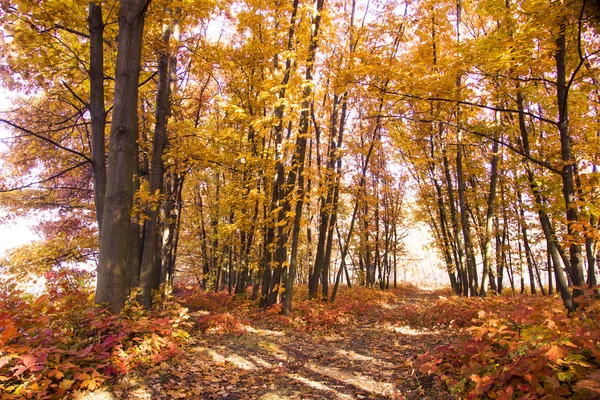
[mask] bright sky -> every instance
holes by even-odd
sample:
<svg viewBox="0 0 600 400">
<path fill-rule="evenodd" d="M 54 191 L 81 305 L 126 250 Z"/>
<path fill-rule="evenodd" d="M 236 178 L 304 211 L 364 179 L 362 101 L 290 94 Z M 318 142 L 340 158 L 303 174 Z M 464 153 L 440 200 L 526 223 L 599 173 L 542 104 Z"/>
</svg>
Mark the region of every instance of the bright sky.
<svg viewBox="0 0 600 400">
<path fill-rule="evenodd" d="M 30 229 L 31 221 L 22 220 L 9 223 L 10 224 L 0 225 L 0 257 L 5 254 L 6 250 L 11 249 L 19 245 L 36 240 L 37 238 L 34 232 Z"/>
<path fill-rule="evenodd" d="M 19 219 L 6 224 L 0 224 L 0 258 L 9 249 L 11 249 L 19 245 L 36 240 L 38 238 L 30 228 L 32 221 L 23 219 Z M 11 105 L 11 94 L 0 87 L 0 116 L 7 110 L 9 110 Z M 4 139 L 9 136 L 4 126 L 0 125 L 0 149 L 4 149 Z M 0 216 L 4 216 L 6 215 L 0 212 Z"/>
</svg>

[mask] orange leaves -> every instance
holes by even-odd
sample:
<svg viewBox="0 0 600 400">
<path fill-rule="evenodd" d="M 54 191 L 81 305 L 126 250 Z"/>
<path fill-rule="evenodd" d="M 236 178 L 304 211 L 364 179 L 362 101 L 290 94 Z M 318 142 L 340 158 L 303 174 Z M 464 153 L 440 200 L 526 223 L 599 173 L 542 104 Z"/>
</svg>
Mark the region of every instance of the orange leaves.
<svg viewBox="0 0 600 400">
<path fill-rule="evenodd" d="M 434 360 L 430 362 L 426 362 L 420 365 L 420 370 L 422 374 L 426 374 L 427 375 L 431 374 L 436 373 L 440 370 L 439 369 L 436 364 L 439 364 L 441 361 L 441 359 L 437 359 L 439 360 Z"/>
<path fill-rule="evenodd" d="M 580 381 L 575 385 L 578 390 L 584 393 L 591 393 L 594 397 L 600 395 L 600 373 L 596 372 L 587 376 L 586 379 Z"/>
<path fill-rule="evenodd" d="M 579 398 L 589 398 L 592 393 L 600 393 L 600 361 L 596 333 L 600 328 L 600 313 L 592 302 L 584 315 L 581 311 L 567 315 L 555 298 L 520 296 L 489 298 L 481 306 L 486 307 L 473 322 L 477 325 L 467 329 L 471 336 L 459 343 L 420 360 L 422 372 L 434 373 L 446 382 L 453 382 L 453 390 L 469 398 L 483 398 L 509 399 L 526 397 Z M 472 299 L 460 299 L 460 303 L 469 303 Z M 431 368 L 432 360 L 436 360 L 435 368 Z M 495 307 L 503 302 L 505 307 Z M 434 357 L 442 358 L 440 363 Z"/>
<path fill-rule="evenodd" d="M 122 315 L 107 315 L 93 306 L 93 299 L 86 290 L 82 290 L 75 285 L 62 285 L 60 277 L 53 277 L 47 288 L 47 292 L 38 297 L 25 296 L 16 291 L 0 292 L 0 326 L 5 327 L 0 333 L 0 390 L 3 398 L 46 398 L 69 397 L 76 392 L 93 391 L 117 374 L 127 372 L 137 367 L 155 363 L 176 355 L 182 343 L 189 336 L 181 329 L 187 327 L 185 310 L 175 305 L 163 304 L 164 310 L 147 313 L 131 304 Z"/>
<path fill-rule="evenodd" d="M 244 324 L 235 316 L 227 312 L 225 313 L 216 313 L 201 317 L 198 320 L 198 325 L 202 331 L 208 334 L 227 334 L 231 333 L 238 334 L 245 332 Z"/>
<path fill-rule="evenodd" d="M 7 321 L 7 322 L 4 328 L 0 333 L 0 348 L 5 346 L 12 339 L 16 337 L 17 337 L 18 333 L 17 328 L 13 321 Z"/>
<path fill-rule="evenodd" d="M 70 389 L 75 381 L 76 380 L 72 380 L 66 379 L 64 380 L 62 380 L 59 385 L 59 389 L 64 392 Z"/>
<path fill-rule="evenodd" d="M 475 374 L 474 374 L 470 376 L 470 378 L 476 385 L 474 389 L 474 392 L 479 395 L 483 395 L 489 388 L 492 384 L 490 376 L 485 376 L 481 377 Z"/>
<path fill-rule="evenodd" d="M 567 350 L 556 345 L 553 345 L 545 353 L 548 358 L 551 362 L 555 362 L 560 359 L 564 358 L 569 353 Z"/>
</svg>

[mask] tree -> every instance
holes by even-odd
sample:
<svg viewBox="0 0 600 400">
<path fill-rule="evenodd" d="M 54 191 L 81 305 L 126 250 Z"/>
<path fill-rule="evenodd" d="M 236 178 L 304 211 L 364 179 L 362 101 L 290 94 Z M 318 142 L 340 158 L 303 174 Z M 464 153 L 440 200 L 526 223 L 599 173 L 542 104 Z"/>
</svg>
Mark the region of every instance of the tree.
<svg viewBox="0 0 600 400">
<path fill-rule="evenodd" d="M 133 199 L 134 157 L 138 155 L 136 151 L 138 136 L 138 88 L 141 65 L 142 42 L 145 14 L 150 1 L 144 0 L 125 0 L 120 3 L 119 16 L 119 37 L 115 75 L 115 90 L 110 133 L 107 173 L 107 184 L 102 225 L 96 294 L 96 303 L 108 303 L 112 312 L 119 312 L 124 305 L 128 289 L 126 282 L 127 269 L 132 267 L 128 262 L 131 214 Z"/>
</svg>

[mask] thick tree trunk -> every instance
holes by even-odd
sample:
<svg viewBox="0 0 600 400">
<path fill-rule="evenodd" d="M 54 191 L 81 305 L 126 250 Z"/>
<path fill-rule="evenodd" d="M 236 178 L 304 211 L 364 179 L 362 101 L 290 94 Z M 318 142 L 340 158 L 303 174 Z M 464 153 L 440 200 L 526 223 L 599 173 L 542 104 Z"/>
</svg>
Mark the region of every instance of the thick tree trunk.
<svg viewBox="0 0 600 400">
<path fill-rule="evenodd" d="M 130 228 L 127 268 L 126 272 L 127 292 L 128 295 L 131 289 L 139 286 L 140 268 L 141 254 L 143 250 L 143 238 L 146 232 L 146 224 L 140 225 L 140 219 L 139 215 L 134 215 L 131 217 Z M 140 189 L 140 173 L 139 146 L 136 141 L 134 153 L 134 168 L 133 187 L 132 191 L 134 194 Z"/>
<path fill-rule="evenodd" d="M 142 39 L 144 27 L 144 15 L 149 2 L 145 0 L 123 0 L 120 5 L 119 16 L 119 37 L 115 76 L 115 90 L 108 159 L 107 184 L 102 225 L 96 296 L 95 303 L 108 303 L 111 311 L 115 313 L 120 312 L 124 305 L 127 293 L 126 275 L 128 255 L 133 193 L 133 168 L 136 142 L 138 138 L 138 84 L 141 66 Z"/>
</svg>

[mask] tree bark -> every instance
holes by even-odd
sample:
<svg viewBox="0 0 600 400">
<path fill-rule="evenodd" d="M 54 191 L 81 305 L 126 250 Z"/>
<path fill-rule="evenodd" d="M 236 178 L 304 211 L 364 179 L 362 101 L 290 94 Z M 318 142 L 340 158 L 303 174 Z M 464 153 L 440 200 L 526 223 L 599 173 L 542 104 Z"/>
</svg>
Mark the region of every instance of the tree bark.
<svg viewBox="0 0 600 400">
<path fill-rule="evenodd" d="M 136 142 L 138 138 L 138 86 L 141 64 L 142 39 L 144 27 L 144 17 L 149 1 L 143 0 L 123 0 L 120 5 L 119 14 L 119 33 L 115 77 L 115 91 L 108 158 L 107 177 L 107 185 L 102 223 L 96 297 L 96 303 L 108 303 L 110 310 L 114 313 L 120 312 L 124 305 L 128 289 L 125 281 L 128 257 L 132 202 L 133 198 L 133 168 Z"/>
<path fill-rule="evenodd" d="M 485 297 L 487 293 L 488 277 L 489 279 L 491 264 L 491 243 L 493 227 L 494 204 L 496 195 L 496 189 L 498 177 L 498 163 L 499 159 L 498 152 L 499 148 L 498 141 L 494 140 L 492 146 L 492 150 L 491 171 L 489 192 L 487 204 L 486 219 L 486 226 L 484 242 L 483 261 L 483 267 L 481 287 L 479 293 L 481 297 Z"/>
<path fill-rule="evenodd" d="M 164 48 L 158 62 L 158 85 L 156 97 L 155 127 L 152 145 L 152 156 L 150 168 L 149 190 L 151 195 L 156 197 L 155 202 L 146 210 L 147 218 L 140 272 L 140 287 L 142 291 L 139 298 L 140 304 L 146 307 L 150 307 L 152 302 L 152 289 L 157 286 L 153 279 L 157 275 L 156 270 L 160 268 L 160 252 L 161 246 L 157 245 L 161 239 L 159 233 L 159 219 L 160 207 L 164 193 L 164 169 L 163 154 L 166 146 L 168 117 L 170 112 L 170 102 L 169 98 L 174 81 L 169 71 L 171 55 L 169 48 L 169 43 L 171 35 L 171 25 L 166 22 L 163 26 L 163 33 L 162 37 Z"/>
<path fill-rule="evenodd" d="M 586 283 L 583 271 L 583 259 L 581 241 L 581 234 L 576 227 L 579 222 L 579 216 L 574 182 L 576 161 L 572 153 L 572 141 L 569 129 L 568 100 L 568 87 L 566 81 L 566 27 L 564 21 L 560 27 L 560 31 L 556 41 L 556 51 L 555 55 L 557 79 L 558 128 L 560 136 L 561 150 L 561 158 L 563 162 L 562 172 L 563 190 L 567 221 L 567 234 L 574 239 L 569 247 L 570 275 L 574 285 L 573 296 L 577 297 L 582 294 Z"/>
<path fill-rule="evenodd" d="M 560 292 L 563 303 L 568 310 L 573 310 L 573 304 L 571 292 L 570 292 L 561 267 L 561 258 L 562 258 L 567 266 L 569 261 L 565 256 L 561 257 L 559 247 L 556 241 L 556 236 L 550 220 L 545 210 L 544 203 L 538 184 L 535 179 L 534 172 L 530 164 L 526 161 L 525 166 L 525 170 L 528 182 L 534 198 L 540 223 L 547 243 L 547 251 L 552 259 L 557 289 Z M 517 101 L 519 124 L 519 129 L 521 137 L 521 145 L 526 156 L 530 156 L 531 153 L 529 143 L 529 139 L 527 127 L 525 122 L 524 103 L 524 99 L 518 85 L 517 87 Z"/>
<path fill-rule="evenodd" d="M 102 224 L 106 186 L 105 133 L 106 117 L 104 89 L 104 63 L 103 40 L 104 25 L 102 18 L 102 8 L 100 3 L 90 2 L 89 7 L 88 25 L 90 34 L 90 65 L 89 69 L 90 85 L 90 99 L 88 108 L 91 118 L 92 144 L 92 160 L 94 187 L 94 198 L 99 235 L 102 230 Z"/>
</svg>

